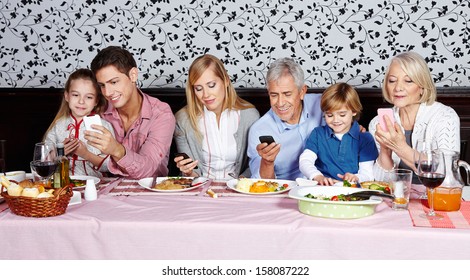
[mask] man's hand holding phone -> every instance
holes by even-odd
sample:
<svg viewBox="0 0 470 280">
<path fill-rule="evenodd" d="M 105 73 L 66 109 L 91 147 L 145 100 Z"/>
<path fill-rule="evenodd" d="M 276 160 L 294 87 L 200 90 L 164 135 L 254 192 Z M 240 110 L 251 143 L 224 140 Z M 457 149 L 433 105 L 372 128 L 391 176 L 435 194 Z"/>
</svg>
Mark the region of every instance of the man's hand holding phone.
<svg viewBox="0 0 470 280">
<path fill-rule="evenodd" d="M 261 135 L 263 136 L 259 136 L 260 143 L 257 147 L 258 154 L 259 154 L 261 158 L 269 162 L 274 162 L 275 159 L 280 150 L 280 145 L 276 143 L 273 137 L 269 135 Z"/>
</svg>

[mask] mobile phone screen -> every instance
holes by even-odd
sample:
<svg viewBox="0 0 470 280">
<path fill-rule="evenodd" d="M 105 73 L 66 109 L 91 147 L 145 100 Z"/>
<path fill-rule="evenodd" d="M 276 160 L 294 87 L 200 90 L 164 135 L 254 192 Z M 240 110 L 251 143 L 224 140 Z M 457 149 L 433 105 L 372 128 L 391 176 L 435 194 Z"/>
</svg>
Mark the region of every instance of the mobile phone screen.
<svg viewBox="0 0 470 280">
<path fill-rule="evenodd" d="M 272 136 L 268 135 L 263 135 L 265 136 L 260 136 L 259 139 L 261 143 L 267 143 L 268 145 L 276 141 L 274 139 Z"/>
</svg>

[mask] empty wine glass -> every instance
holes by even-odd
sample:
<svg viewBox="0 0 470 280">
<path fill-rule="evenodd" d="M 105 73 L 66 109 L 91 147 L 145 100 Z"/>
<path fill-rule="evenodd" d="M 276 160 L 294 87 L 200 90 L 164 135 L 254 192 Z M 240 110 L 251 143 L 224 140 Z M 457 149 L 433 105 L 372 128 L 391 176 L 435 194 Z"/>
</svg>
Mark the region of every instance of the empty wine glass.
<svg viewBox="0 0 470 280">
<path fill-rule="evenodd" d="M 422 153 L 427 154 L 431 153 L 431 151 L 438 148 L 437 143 L 437 142 L 434 138 L 432 139 L 418 139 L 416 146 L 416 150 L 413 154 L 413 158 L 415 166 L 415 174 L 419 176 L 418 172 L 419 158 Z M 426 191 L 420 195 L 419 199 L 427 199 L 427 195 Z"/>
<path fill-rule="evenodd" d="M 426 153 L 422 152 L 420 154 L 418 166 L 418 176 L 423 185 L 429 190 L 429 198 L 428 196 L 429 209 L 430 209 L 428 213 L 421 215 L 422 217 L 433 220 L 437 220 L 442 219 L 442 216 L 434 212 L 433 200 L 434 188 L 440 186 L 444 180 L 446 172 L 445 160 L 443 151 L 436 149 Z"/>
<path fill-rule="evenodd" d="M 43 142 L 34 144 L 35 145 L 33 159 L 30 164 L 31 169 L 40 177 L 45 187 L 49 185 L 48 183 L 50 178 L 54 173 L 58 165 L 56 149 L 55 145 L 53 143 Z"/>
</svg>

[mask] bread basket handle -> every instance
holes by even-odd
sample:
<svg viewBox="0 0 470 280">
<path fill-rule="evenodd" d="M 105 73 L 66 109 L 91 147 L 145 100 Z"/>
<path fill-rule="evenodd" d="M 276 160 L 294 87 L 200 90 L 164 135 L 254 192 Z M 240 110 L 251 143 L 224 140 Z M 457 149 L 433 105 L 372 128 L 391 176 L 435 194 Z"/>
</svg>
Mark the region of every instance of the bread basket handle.
<svg viewBox="0 0 470 280">
<path fill-rule="evenodd" d="M 61 188 L 56 196 L 56 200 L 58 200 L 59 199 L 61 195 L 67 195 L 71 196 L 73 195 L 73 191 L 71 186 L 70 185 L 62 188 Z"/>
</svg>

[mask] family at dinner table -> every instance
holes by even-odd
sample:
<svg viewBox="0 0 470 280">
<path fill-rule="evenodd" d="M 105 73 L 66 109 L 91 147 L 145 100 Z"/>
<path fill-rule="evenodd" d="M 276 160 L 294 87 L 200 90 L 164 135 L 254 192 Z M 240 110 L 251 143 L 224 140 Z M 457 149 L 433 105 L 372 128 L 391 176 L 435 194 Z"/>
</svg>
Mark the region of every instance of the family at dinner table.
<svg viewBox="0 0 470 280">
<path fill-rule="evenodd" d="M 137 85 L 139 73 L 136 61 L 128 50 L 114 45 L 100 50 L 90 64 L 90 69 L 78 69 L 70 75 L 65 85 L 62 103 L 56 116 L 44 136 L 44 141 L 64 144 L 65 153 L 70 159 L 70 175 L 88 175 L 100 177 L 107 173 L 132 179 L 138 179 L 155 176 L 168 176 L 168 162 L 173 160 L 182 176 L 195 177 L 199 176 L 220 180 L 238 177 L 294 180 L 298 178 L 306 178 L 327 186 L 343 180 L 358 182 L 384 179 L 386 171 L 398 168 L 415 169 L 414 156 L 418 139 L 434 140 L 439 148 L 460 152 L 460 120 L 454 109 L 436 101 L 437 93 L 429 67 L 423 57 L 414 52 L 403 52 L 393 57 L 386 70 L 382 87 L 383 98 L 393 106 L 393 119 L 384 116 L 386 129 L 379 124 L 379 116 L 373 117 L 367 129 L 358 123 L 363 108 L 356 90 L 349 84 L 342 82 L 333 83 L 321 94 L 308 94 L 302 67 L 291 58 L 279 58 L 270 64 L 266 77 L 266 85 L 270 108 L 262 117 L 253 104 L 239 97 L 221 60 L 210 54 L 199 56 L 190 64 L 185 92 L 187 104 L 174 115 L 169 105 L 141 91 Z M 99 114 L 103 125 L 92 125 L 93 130 L 86 129 L 82 118 Z M 170 148 L 174 140 L 178 154 L 170 155 Z M 271 136 L 273 141 L 265 141 L 265 136 Z"/>
</svg>

